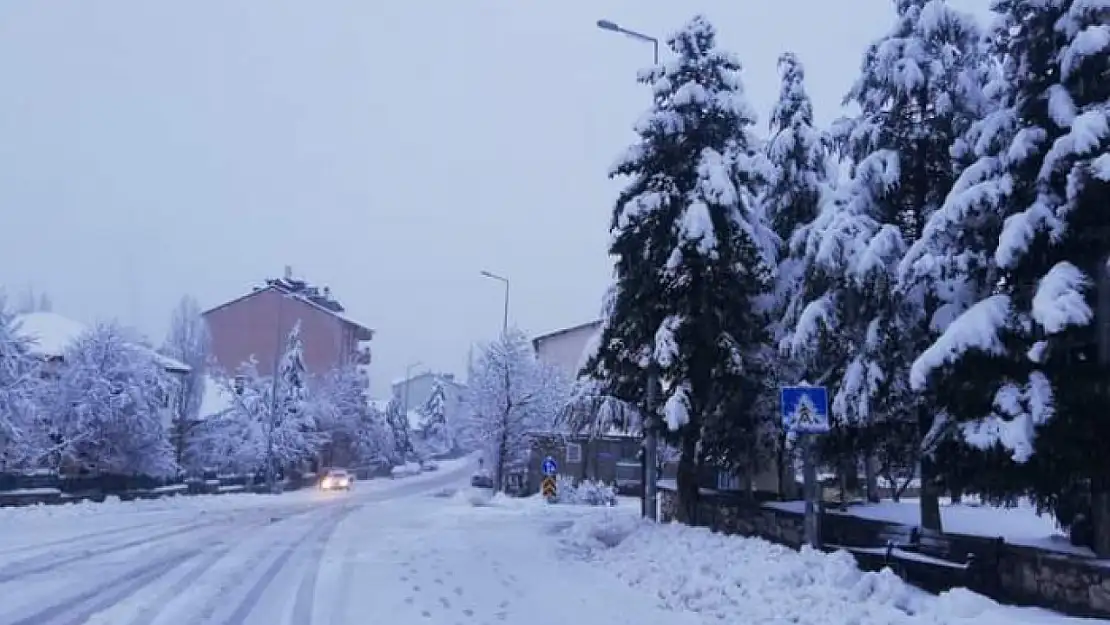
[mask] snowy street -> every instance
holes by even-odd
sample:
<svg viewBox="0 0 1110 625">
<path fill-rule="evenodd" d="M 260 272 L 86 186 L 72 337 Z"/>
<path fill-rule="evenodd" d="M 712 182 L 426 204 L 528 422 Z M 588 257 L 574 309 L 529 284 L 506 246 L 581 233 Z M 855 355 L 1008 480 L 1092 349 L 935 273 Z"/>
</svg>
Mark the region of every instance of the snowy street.
<svg viewBox="0 0 1110 625">
<path fill-rule="evenodd" d="M 384 556 L 383 527 L 413 527 L 412 519 L 405 516 L 406 500 L 466 482 L 469 466 L 465 464 L 404 480 L 381 480 L 358 483 L 351 493 L 296 492 L 277 497 L 242 495 L 20 509 L 0 509 L 0 625 L 39 625 L 97 623 L 120 625 L 342 623 L 345 613 L 361 624 L 367 598 L 381 598 L 361 580 L 377 578 L 378 571 L 363 571 L 360 562 L 381 562 Z"/>
<path fill-rule="evenodd" d="M 723 622 L 836 624 L 841 623 L 1028 623 L 1060 625 L 1079 622 L 1042 611 L 1007 608 L 965 591 L 934 598 L 905 585 L 890 573 L 860 573 L 847 554 L 798 553 L 760 541 L 714 535 L 704 530 L 674 525 L 652 527 L 638 520 L 636 500 L 623 500 L 617 508 L 544 504 L 543 500 L 497 498 L 465 486 L 471 467 L 464 463 L 407 479 L 362 482 L 350 493 L 297 492 L 278 497 L 248 495 L 0 510 L 0 625 L 340 625 L 374 623 L 397 625 L 475 625 L 516 624 L 694 625 Z"/>
</svg>

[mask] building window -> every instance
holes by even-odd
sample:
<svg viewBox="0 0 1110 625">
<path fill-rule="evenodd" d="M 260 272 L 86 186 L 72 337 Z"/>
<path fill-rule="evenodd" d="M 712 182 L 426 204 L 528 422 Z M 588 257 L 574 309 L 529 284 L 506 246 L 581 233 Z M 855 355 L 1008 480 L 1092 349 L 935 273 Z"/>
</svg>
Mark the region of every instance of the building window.
<svg viewBox="0 0 1110 625">
<path fill-rule="evenodd" d="M 580 443 L 567 443 L 566 448 L 566 457 L 568 464 L 578 464 L 582 462 L 582 451 Z"/>
<path fill-rule="evenodd" d="M 737 491 L 741 489 L 740 481 L 740 477 L 728 471 L 717 471 L 717 482 L 716 489 L 720 491 Z"/>
</svg>

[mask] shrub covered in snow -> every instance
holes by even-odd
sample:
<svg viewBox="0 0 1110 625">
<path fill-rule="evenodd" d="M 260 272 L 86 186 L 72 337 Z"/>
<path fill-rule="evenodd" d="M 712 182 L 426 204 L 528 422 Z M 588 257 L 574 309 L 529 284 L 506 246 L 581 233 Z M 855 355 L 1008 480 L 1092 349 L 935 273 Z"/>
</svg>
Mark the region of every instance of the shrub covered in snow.
<svg viewBox="0 0 1110 625">
<path fill-rule="evenodd" d="M 556 479 L 556 496 L 553 503 L 598 506 L 615 506 L 617 502 L 615 488 L 600 481 L 583 480 L 576 484 L 573 478 L 569 476 L 559 475 Z"/>
<path fill-rule="evenodd" d="M 422 472 L 421 465 L 415 462 L 409 462 L 393 467 L 391 471 L 391 477 L 396 478 L 407 477 L 420 474 Z"/>
</svg>

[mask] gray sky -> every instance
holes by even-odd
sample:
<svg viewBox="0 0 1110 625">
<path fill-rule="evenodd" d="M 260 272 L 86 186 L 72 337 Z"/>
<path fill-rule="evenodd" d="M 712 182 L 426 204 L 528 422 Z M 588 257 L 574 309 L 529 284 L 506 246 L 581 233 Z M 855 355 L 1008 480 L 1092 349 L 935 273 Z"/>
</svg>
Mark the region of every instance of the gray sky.
<svg viewBox="0 0 1110 625">
<path fill-rule="evenodd" d="M 52 296 L 56 311 L 85 322 L 115 316 L 160 340 L 178 297 L 191 292 L 205 308 L 235 297 L 290 264 L 299 276 L 330 286 L 352 314 L 377 330 L 374 387 L 379 393 L 414 360 L 463 374 L 469 343 L 495 336 L 501 324 L 502 286 L 478 275 L 484 268 L 512 279 L 511 319 L 534 334 L 594 319 L 612 267 L 606 253 L 611 205 L 620 184 L 605 177 L 616 155 L 634 138 L 629 127 L 649 103 L 647 92 L 634 82 L 635 70 L 650 62 L 651 46 L 595 29 L 600 17 L 661 37 L 700 11 L 717 24 L 722 44 L 742 57 L 749 95 L 764 119 L 777 93 L 776 57 L 791 49 L 803 58 L 820 120 L 832 120 L 868 42 L 890 27 L 891 0 L 852 0 L 850 9 L 830 0 L 716 1 L 614 0 L 535 2 L 516 0 L 316 0 L 200 0 L 189 2 L 142 0 L 6 0 L 0 7 L 0 228 L 0 281 L 13 296 L 30 285 Z M 953 4 L 984 14 L 987 0 L 953 0 Z"/>
</svg>

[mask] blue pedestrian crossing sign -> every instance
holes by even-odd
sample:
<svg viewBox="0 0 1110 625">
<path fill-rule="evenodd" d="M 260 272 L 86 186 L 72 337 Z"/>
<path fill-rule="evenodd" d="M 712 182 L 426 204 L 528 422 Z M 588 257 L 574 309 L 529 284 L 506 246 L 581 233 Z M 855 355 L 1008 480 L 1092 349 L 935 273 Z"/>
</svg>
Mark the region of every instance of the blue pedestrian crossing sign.
<svg viewBox="0 0 1110 625">
<path fill-rule="evenodd" d="M 801 434 L 815 434 L 826 433 L 830 430 L 827 389 L 823 387 L 807 386 L 781 387 L 781 406 L 784 429 Z"/>
<path fill-rule="evenodd" d="M 541 467 L 542 471 L 545 476 L 554 476 L 557 472 L 557 464 L 554 458 L 548 455 L 543 461 Z"/>
</svg>

